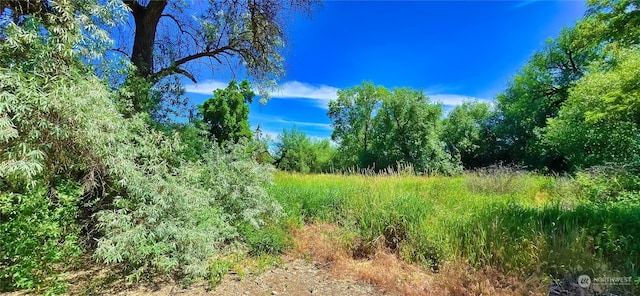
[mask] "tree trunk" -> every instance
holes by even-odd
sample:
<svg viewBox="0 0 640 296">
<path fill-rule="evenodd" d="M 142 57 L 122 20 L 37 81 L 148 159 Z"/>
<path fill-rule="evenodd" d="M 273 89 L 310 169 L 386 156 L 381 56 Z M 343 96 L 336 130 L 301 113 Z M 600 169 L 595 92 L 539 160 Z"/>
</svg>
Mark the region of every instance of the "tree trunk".
<svg viewBox="0 0 640 296">
<path fill-rule="evenodd" d="M 142 6 L 135 0 L 125 0 L 124 2 L 131 8 L 136 27 L 135 30 L 134 42 L 131 57 L 132 64 L 136 66 L 136 76 L 148 79 L 153 75 L 153 53 L 157 27 L 163 11 L 167 4 L 167 0 L 158 0 L 150 1 L 146 6 Z"/>
</svg>

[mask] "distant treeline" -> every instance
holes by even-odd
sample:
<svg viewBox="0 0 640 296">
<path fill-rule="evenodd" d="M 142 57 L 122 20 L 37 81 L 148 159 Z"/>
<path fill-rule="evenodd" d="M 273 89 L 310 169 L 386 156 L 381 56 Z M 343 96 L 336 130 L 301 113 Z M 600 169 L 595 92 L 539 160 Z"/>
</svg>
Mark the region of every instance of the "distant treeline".
<svg viewBox="0 0 640 296">
<path fill-rule="evenodd" d="M 430 101 L 423 92 L 405 88 L 389 90 L 369 82 L 338 91 L 338 98 L 330 103 L 328 115 L 334 130 L 331 138 L 336 143 L 332 146 L 326 141 L 314 143 L 298 130 L 285 131 L 279 139 L 276 156 L 278 167 L 285 170 L 308 172 L 322 172 L 355 168 L 379 169 L 410 165 L 418 172 L 452 174 L 460 171 L 499 164 L 516 166 L 545 173 L 575 172 L 590 167 L 614 163 L 623 165 L 636 162 L 640 153 L 640 73 L 640 15 L 637 1 L 589 1 L 585 17 L 570 28 L 564 28 L 555 39 L 549 39 L 544 47 L 535 53 L 528 62 L 513 78 L 506 89 L 495 98 L 495 103 L 469 101 L 457 106 L 442 120 L 442 106 Z"/>
</svg>

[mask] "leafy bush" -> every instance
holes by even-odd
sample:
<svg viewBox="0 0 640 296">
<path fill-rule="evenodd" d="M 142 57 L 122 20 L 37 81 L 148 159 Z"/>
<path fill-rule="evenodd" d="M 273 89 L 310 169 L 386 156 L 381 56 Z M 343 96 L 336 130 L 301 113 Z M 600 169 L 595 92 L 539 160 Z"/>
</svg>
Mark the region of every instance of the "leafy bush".
<svg viewBox="0 0 640 296">
<path fill-rule="evenodd" d="M 270 181 L 270 168 L 256 163 L 246 151 L 245 144 L 231 144 L 225 149 L 212 145 L 201 161 L 183 163 L 172 157 L 181 147 L 177 137 L 169 139 L 156 132 L 145 131 L 131 135 L 130 143 L 122 146 L 131 152 L 117 161 L 118 183 L 121 187 L 122 194 L 114 198 L 115 209 L 98 212 L 99 225 L 105 236 L 99 240 L 96 256 L 108 263 L 124 262 L 136 269 L 136 273 L 141 273 L 150 268 L 163 272 L 176 271 L 184 275 L 203 276 L 207 273 L 206 258 L 221 250 L 227 242 L 238 235 L 233 225 L 239 222 L 246 222 L 256 227 L 263 223 L 265 215 L 277 215 L 281 208 L 269 198 L 264 188 Z M 178 162 L 179 166 L 171 166 L 172 162 Z"/>
<path fill-rule="evenodd" d="M 582 196 L 588 200 L 598 203 L 603 202 L 610 202 L 631 199 L 640 200 L 640 164 L 636 163 L 623 165 L 621 164 L 612 164 L 592 167 L 577 173 L 575 179 L 581 191 Z"/>
<path fill-rule="evenodd" d="M 182 142 L 178 134 L 155 131 L 148 124 L 150 115 L 130 113 L 125 119 L 120 113 L 108 88 L 83 65 L 73 51 L 73 40 L 63 40 L 61 44 L 39 38 L 37 21 L 29 31 L 15 26 L 7 30 L 7 42 L 0 43 L 0 180 L 0 228 L 10 230 L 1 237 L 3 254 L 0 258 L 0 265 L 13 273 L 9 280 L 14 287 L 37 287 L 39 282 L 53 274 L 53 264 L 69 259 L 62 255 L 75 250 L 80 229 L 98 240 L 95 257 L 108 263 L 123 262 L 134 270 L 132 279 L 148 271 L 174 272 L 185 275 L 204 275 L 207 271 L 206 260 L 238 236 L 234 226 L 243 221 L 257 228 L 267 216 L 277 216 L 281 209 L 269 197 L 264 188 L 270 181 L 272 168 L 256 164 L 245 142 L 226 146 L 190 147 Z M 65 184 L 74 184 L 72 189 L 64 189 Z M 4 252 L 4 246 L 16 253 Z"/>
<path fill-rule="evenodd" d="M 40 23 L 37 19 L 26 18 L 23 26 L 9 25 L 3 28 L 6 40 L 0 44 L 0 210 L 1 278 L 10 282 L 4 287 L 23 288 L 37 288 L 48 285 L 54 285 L 52 292 L 61 292 L 55 264 L 65 262 L 80 252 L 78 242 L 81 226 L 76 223 L 84 204 L 80 199 L 83 189 L 93 188 L 91 175 L 105 168 L 95 147 L 105 147 L 117 130 L 116 121 L 121 120 L 111 102 L 106 87 L 85 68 L 81 66 L 71 44 L 79 38 L 73 29 L 66 26 L 63 21 L 48 37 L 41 36 Z M 62 5 L 56 17 L 73 19 Z"/>
<path fill-rule="evenodd" d="M 51 197 L 51 193 L 44 186 L 39 185 L 22 194 L 18 193 L 0 193 L 0 259 L 0 286 L 24 289 L 32 289 L 47 286 L 51 287 L 49 292 L 56 293 L 64 292 L 65 285 L 58 278 L 53 266 L 58 263 L 65 262 L 81 253 L 81 249 L 77 242 L 79 230 L 75 225 L 75 219 L 77 215 L 77 200 L 79 189 L 78 184 L 68 184 L 55 189 L 55 203 Z"/>
<path fill-rule="evenodd" d="M 286 231 L 277 224 L 267 226 L 259 229 L 247 224 L 243 224 L 239 227 L 239 231 L 249 249 L 249 255 L 254 256 L 259 256 L 264 254 L 273 255 L 279 255 L 284 253 L 285 249 L 291 245 L 290 238 Z"/>
</svg>

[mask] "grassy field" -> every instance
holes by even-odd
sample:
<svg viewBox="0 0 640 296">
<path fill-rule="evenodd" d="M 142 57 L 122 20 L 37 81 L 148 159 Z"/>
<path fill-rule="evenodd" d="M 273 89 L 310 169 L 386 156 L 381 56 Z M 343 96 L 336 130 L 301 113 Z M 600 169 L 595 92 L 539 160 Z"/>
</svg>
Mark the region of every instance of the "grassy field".
<svg viewBox="0 0 640 296">
<path fill-rule="evenodd" d="M 287 214 L 285 226 L 297 226 L 313 223 L 328 223 L 338 226 L 343 231 L 344 245 L 357 257 L 365 257 L 381 246 L 397 255 L 403 260 L 436 271 L 446 262 L 465 262 L 475 268 L 490 266 L 505 274 L 525 279 L 534 276 L 546 281 L 584 274 L 594 277 L 609 276 L 632 276 L 636 279 L 640 257 L 640 205 L 629 201 L 597 203 L 584 198 L 584 190 L 571 180 L 524 173 L 508 172 L 485 174 L 468 174 L 458 177 L 429 177 L 391 175 L 384 176 L 307 175 L 278 172 L 270 193 L 280 202 Z"/>
</svg>

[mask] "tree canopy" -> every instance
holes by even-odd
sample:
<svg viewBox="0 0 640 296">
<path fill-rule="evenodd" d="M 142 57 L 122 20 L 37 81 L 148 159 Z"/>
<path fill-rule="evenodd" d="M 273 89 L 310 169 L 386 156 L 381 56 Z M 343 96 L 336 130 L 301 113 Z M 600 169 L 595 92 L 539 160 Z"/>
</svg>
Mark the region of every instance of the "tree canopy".
<svg viewBox="0 0 640 296">
<path fill-rule="evenodd" d="M 196 70 L 203 66 L 212 72 L 243 70 L 261 90 L 271 87 L 284 73 L 284 61 L 282 53 L 286 40 L 286 26 L 296 13 L 310 13 L 314 0 L 293 1 L 257 0 L 243 0 L 191 2 L 162 0 L 147 1 L 137 0 L 121 0 L 129 7 L 132 23 L 122 28 L 118 50 L 127 56 L 136 69 L 133 75 L 153 84 L 174 75 L 180 75 L 196 82 Z M 144 111 L 144 104 L 134 97 L 133 106 L 138 111 Z M 133 32 L 128 31 L 128 27 L 133 27 Z"/>
<path fill-rule="evenodd" d="M 255 96 L 248 81 L 244 80 L 238 85 L 233 79 L 225 89 L 218 89 L 214 91 L 214 97 L 206 100 L 203 104 L 198 106 L 199 110 L 204 122 L 207 124 L 211 138 L 222 144 L 228 141 L 238 142 L 241 138 L 250 139 L 252 135 L 248 121 L 249 109 L 249 105 Z"/>
</svg>

